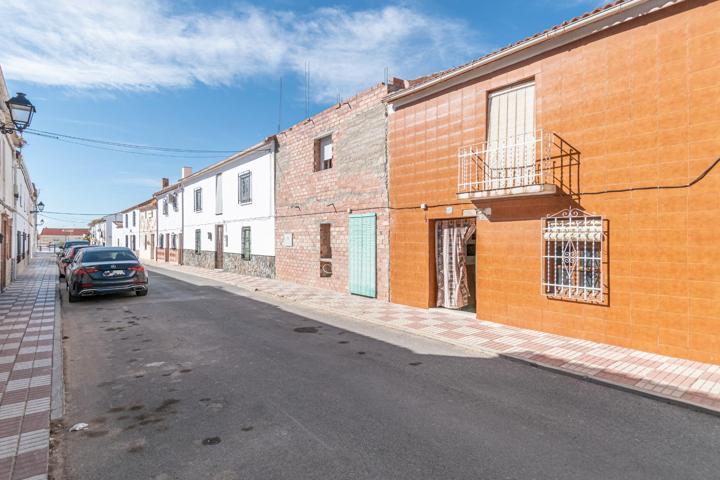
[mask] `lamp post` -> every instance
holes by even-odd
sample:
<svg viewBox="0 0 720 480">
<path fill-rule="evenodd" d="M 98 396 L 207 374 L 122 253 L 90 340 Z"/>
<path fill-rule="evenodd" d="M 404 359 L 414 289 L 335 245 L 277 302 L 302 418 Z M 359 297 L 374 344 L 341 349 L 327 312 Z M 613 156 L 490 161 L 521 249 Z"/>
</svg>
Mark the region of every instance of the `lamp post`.
<svg viewBox="0 0 720 480">
<path fill-rule="evenodd" d="M 43 202 L 42 201 L 37 204 L 36 210 L 31 210 L 30 213 L 33 214 L 42 213 L 44 210 L 45 206 Z"/>
<path fill-rule="evenodd" d="M 29 101 L 24 93 L 18 92 L 15 96 L 5 102 L 10 114 L 13 125 L 9 127 L 7 124 L 0 122 L 0 132 L 3 134 L 8 134 L 16 132 L 21 132 L 29 126 L 36 109 L 34 105 Z"/>
</svg>

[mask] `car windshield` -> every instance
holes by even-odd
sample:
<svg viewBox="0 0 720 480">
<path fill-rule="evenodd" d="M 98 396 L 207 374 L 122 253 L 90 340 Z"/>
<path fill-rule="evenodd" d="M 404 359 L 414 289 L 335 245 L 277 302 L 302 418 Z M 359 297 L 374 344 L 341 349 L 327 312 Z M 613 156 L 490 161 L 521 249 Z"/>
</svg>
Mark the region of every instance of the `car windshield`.
<svg viewBox="0 0 720 480">
<path fill-rule="evenodd" d="M 137 257 L 133 253 L 128 250 L 87 250 L 83 255 L 82 262 L 103 262 L 126 261 L 137 261 Z"/>
</svg>

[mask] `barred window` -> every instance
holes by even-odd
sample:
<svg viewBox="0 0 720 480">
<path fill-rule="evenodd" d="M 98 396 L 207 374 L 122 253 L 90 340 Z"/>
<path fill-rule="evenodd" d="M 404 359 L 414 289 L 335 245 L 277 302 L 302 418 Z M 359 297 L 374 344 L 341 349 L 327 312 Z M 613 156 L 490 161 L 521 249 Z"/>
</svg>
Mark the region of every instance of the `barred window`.
<svg viewBox="0 0 720 480">
<path fill-rule="evenodd" d="M 163 215 L 167 216 L 168 214 L 168 203 L 167 199 L 164 199 L 162 205 L 162 207 Z"/>
<path fill-rule="evenodd" d="M 547 297 L 594 303 L 604 303 L 603 240 L 604 242 L 603 217 L 591 215 L 577 209 L 568 209 L 551 216 L 546 217 L 543 223 L 543 291 Z"/>
<path fill-rule="evenodd" d="M 246 172 L 239 175 L 239 201 L 241 204 L 250 203 L 252 202 L 252 179 L 251 172 Z"/>
<path fill-rule="evenodd" d="M 194 211 L 198 212 L 202 210 L 202 188 L 198 188 L 194 190 Z"/>
</svg>

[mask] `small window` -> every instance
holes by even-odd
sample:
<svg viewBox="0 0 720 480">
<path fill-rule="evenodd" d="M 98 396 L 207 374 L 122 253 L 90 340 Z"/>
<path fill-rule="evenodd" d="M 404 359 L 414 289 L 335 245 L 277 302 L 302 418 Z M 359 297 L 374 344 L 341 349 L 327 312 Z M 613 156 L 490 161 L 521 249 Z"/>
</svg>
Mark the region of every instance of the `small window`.
<svg viewBox="0 0 720 480">
<path fill-rule="evenodd" d="M 172 204 L 173 210 L 173 211 L 177 212 L 178 211 L 177 194 L 171 194 L 170 196 L 169 194 L 170 203 Z"/>
<path fill-rule="evenodd" d="M 198 212 L 202 210 L 202 188 L 198 188 L 194 190 L 194 200 L 193 207 L 195 212 Z"/>
<path fill-rule="evenodd" d="M 241 236 L 242 249 L 241 258 L 244 260 L 251 260 L 251 227 L 242 227 Z"/>
<path fill-rule="evenodd" d="M 320 259 L 332 259 L 331 234 L 331 224 L 327 223 L 322 223 L 324 224 L 320 224 Z"/>
<path fill-rule="evenodd" d="M 136 225 L 136 211 L 133 211 L 132 214 L 132 224 L 134 228 Z"/>
<path fill-rule="evenodd" d="M 159 235 L 158 243 L 158 247 L 160 248 L 164 248 L 164 235 L 160 234 L 162 235 Z"/>
<path fill-rule="evenodd" d="M 201 252 L 201 230 L 196 228 L 195 233 L 195 254 L 200 254 Z"/>
<path fill-rule="evenodd" d="M 168 200 L 164 198 L 162 206 L 163 215 L 167 216 L 168 214 Z"/>
<path fill-rule="evenodd" d="M 128 216 L 128 214 L 125 214 L 124 217 L 124 224 L 125 228 L 129 227 Z"/>
<path fill-rule="evenodd" d="M 316 171 L 324 170 L 332 168 L 333 154 L 333 145 L 332 136 L 328 135 L 319 139 L 316 139 L 314 143 L 314 156 L 315 160 L 314 165 Z"/>
<path fill-rule="evenodd" d="M 218 173 L 215 177 L 215 191 L 216 195 L 215 202 L 215 215 L 222 214 L 223 210 L 222 191 L 222 174 Z"/>
<path fill-rule="evenodd" d="M 251 172 L 246 172 L 239 175 L 238 186 L 239 184 L 239 203 L 244 204 L 252 202 L 252 177 Z"/>
<path fill-rule="evenodd" d="M 603 246 L 604 234 L 602 217 L 590 215 L 576 209 L 570 209 L 545 218 L 543 228 L 544 253 L 543 258 L 543 290 L 547 297 L 591 303 L 603 303 L 605 291 L 603 264 Z"/>
</svg>

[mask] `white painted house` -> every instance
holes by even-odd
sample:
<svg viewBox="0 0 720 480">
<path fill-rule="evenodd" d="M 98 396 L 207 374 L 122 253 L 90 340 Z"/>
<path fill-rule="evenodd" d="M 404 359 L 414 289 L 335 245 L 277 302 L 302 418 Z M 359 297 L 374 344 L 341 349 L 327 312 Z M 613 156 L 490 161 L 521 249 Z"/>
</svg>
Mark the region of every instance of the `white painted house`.
<svg viewBox="0 0 720 480">
<path fill-rule="evenodd" d="M 182 260 L 183 244 L 183 190 L 180 181 L 171 185 L 166 185 L 159 191 L 154 194 L 156 201 L 157 232 L 156 249 L 156 261 L 181 264 Z M 182 167 L 181 180 L 191 175 L 193 170 L 189 167 Z"/>
<path fill-rule="evenodd" d="M 138 256 L 139 241 L 140 207 L 141 203 L 120 212 L 122 223 L 122 228 L 118 230 L 117 246 L 122 246 L 132 249 Z"/>
<path fill-rule="evenodd" d="M 113 240 L 113 233 L 114 227 L 113 223 L 120 220 L 121 214 L 110 214 L 94 220 L 90 224 L 91 244 L 101 246 L 109 246 L 114 245 Z"/>
<path fill-rule="evenodd" d="M 181 188 L 183 231 L 182 236 L 183 264 L 226 270 L 254 276 L 275 277 L 274 169 L 275 137 L 270 137 L 262 142 L 180 180 Z"/>
</svg>

